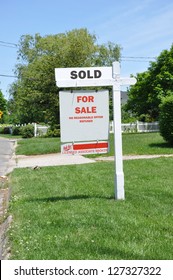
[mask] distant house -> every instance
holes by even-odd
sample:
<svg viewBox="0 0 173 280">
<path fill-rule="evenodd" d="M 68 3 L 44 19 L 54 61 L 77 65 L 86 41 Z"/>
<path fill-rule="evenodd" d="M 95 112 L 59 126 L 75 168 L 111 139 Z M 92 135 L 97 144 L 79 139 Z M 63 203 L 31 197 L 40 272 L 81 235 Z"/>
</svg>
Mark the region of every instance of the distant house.
<svg viewBox="0 0 173 280">
<path fill-rule="evenodd" d="M 127 103 L 128 97 L 127 91 L 121 91 L 121 104 L 123 105 Z"/>
</svg>

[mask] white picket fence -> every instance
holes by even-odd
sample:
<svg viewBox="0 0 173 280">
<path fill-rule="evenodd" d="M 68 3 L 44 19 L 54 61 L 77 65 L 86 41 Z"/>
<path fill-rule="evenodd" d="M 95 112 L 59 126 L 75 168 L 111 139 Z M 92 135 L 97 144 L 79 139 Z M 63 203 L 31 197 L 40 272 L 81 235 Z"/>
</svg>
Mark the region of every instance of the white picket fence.
<svg viewBox="0 0 173 280">
<path fill-rule="evenodd" d="M 41 135 L 39 134 L 44 135 L 46 134 L 49 127 L 48 126 L 40 125 L 36 123 L 32 124 L 34 125 L 34 135 L 35 137 Z"/>
<path fill-rule="evenodd" d="M 145 122 L 141 122 L 137 121 L 133 123 L 121 124 L 121 128 L 123 133 L 127 133 L 142 132 L 159 132 L 159 123 L 157 122 L 150 122 L 152 123 Z M 113 133 L 114 131 L 114 125 L 112 120 L 110 123 L 110 133 Z"/>
<path fill-rule="evenodd" d="M 44 135 L 46 134 L 49 127 L 49 126 L 42 125 L 35 123 L 28 123 L 31 124 L 34 126 L 34 135 L 35 137 L 40 135 Z M 25 126 L 28 124 L 17 124 L 19 125 L 15 125 L 18 126 Z M 12 129 L 11 132 L 12 134 Z"/>
<path fill-rule="evenodd" d="M 121 128 L 123 133 L 127 133 L 144 132 L 159 132 L 159 123 L 157 122 L 152 122 L 150 123 L 146 122 L 141 122 L 137 121 L 133 123 L 129 123 L 121 124 Z M 35 137 L 41 135 L 45 135 L 49 127 L 47 126 L 41 125 L 36 123 L 32 123 L 32 124 L 34 127 L 34 135 Z M 110 133 L 112 133 L 114 132 L 114 125 L 113 121 L 110 121 L 110 127 L 109 125 Z M 24 125 L 20 125 L 18 126 L 23 126 L 27 124 L 22 124 Z"/>
</svg>

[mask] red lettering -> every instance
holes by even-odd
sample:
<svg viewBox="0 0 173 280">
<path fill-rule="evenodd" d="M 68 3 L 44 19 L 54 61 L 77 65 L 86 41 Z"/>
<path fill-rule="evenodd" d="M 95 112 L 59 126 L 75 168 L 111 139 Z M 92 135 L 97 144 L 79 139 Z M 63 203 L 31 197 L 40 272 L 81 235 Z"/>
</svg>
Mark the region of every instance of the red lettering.
<svg viewBox="0 0 173 280">
<path fill-rule="evenodd" d="M 80 113 L 80 107 L 76 107 L 75 109 L 75 113 L 78 114 Z"/>
<path fill-rule="evenodd" d="M 88 102 L 94 102 L 94 96 L 88 96 Z"/>
<path fill-rule="evenodd" d="M 94 96 L 77 96 L 77 101 L 78 103 L 81 102 L 85 102 L 83 103 L 90 102 L 94 102 Z"/>
<path fill-rule="evenodd" d="M 97 113 L 96 108 L 96 106 L 92 107 L 92 113 Z"/>
<path fill-rule="evenodd" d="M 86 111 L 85 107 L 82 107 L 81 109 L 81 113 L 86 113 Z M 87 106 L 87 108 L 88 108 L 88 107 Z"/>
<path fill-rule="evenodd" d="M 78 103 L 82 100 L 82 96 L 77 96 L 77 101 Z"/>
<path fill-rule="evenodd" d="M 90 113 L 94 114 L 97 113 L 96 108 L 96 106 L 92 106 L 94 107 L 83 107 L 79 108 L 81 107 L 76 107 L 75 109 L 75 113 L 77 114 L 81 114 L 79 113 L 84 114 L 82 113 L 86 114 Z"/>
</svg>

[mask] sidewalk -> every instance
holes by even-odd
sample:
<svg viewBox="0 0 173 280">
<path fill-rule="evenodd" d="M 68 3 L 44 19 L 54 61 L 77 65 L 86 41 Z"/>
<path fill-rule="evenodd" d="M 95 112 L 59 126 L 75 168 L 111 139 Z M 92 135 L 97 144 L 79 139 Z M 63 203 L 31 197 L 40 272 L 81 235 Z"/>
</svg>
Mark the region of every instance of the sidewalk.
<svg viewBox="0 0 173 280">
<path fill-rule="evenodd" d="M 123 156 L 123 160 L 130 160 L 145 159 L 150 159 L 164 157 L 173 157 L 173 154 L 162 154 L 158 155 L 154 154 L 155 155 L 125 155 Z M 111 156 L 107 157 L 101 157 L 95 158 L 95 161 L 114 161 L 114 156 Z"/>
<path fill-rule="evenodd" d="M 0 176 L 3 176 L 8 174 L 13 171 L 14 168 L 24 168 L 28 167 L 33 168 L 37 167 L 52 166 L 68 165 L 77 164 L 83 164 L 92 163 L 100 161 L 114 161 L 114 156 L 105 157 L 101 156 L 97 158 L 91 159 L 92 158 L 87 158 L 81 155 L 63 155 L 59 153 L 39 155 L 30 156 L 20 155 L 15 155 L 15 141 L 2 138 L 0 138 Z M 169 154 L 165 155 L 131 155 L 123 156 L 123 160 L 149 159 L 163 157 L 173 157 L 173 154 Z"/>
<path fill-rule="evenodd" d="M 95 162 L 95 160 L 83 157 L 84 156 L 78 155 L 63 155 L 59 153 L 30 156 L 20 155 L 15 155 L 15 140 L 9 140 L 4 138 L 0 138 L 0 176 L 3 176 L 8 174 L 13 171 L 14 168 L 23 168 L 28 167 L 32 168 L 36 167 L 51 166 L 68 165 L 75 164 L 84 164 L 91 163 Z"/>
<path fill-rule="evenodd" d="M 37 167 L 52 166 L 68 165 L 77 164 L 84 164 L 91 163 L 95 162 L 95 160 L 83 157 L 84 156 L 78 155 L 63 155 L 59 153 L 55 153 L 55 154 L 40 155 L 30 156 L 21 155 L 17 155 L 15 160 L 16 160 L 15 168 L 31 167 L 33 168 L 39 166 Z"/>
</svg>

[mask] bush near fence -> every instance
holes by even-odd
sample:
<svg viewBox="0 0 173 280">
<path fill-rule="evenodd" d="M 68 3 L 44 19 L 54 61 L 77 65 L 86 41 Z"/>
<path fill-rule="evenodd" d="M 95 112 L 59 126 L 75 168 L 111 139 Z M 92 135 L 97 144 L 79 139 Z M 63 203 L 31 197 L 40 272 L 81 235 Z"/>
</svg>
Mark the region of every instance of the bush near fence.
<svg viewBox="0 0 173 280">
<path fill-rule="evenodd" d="M 32 136 L 39 136 L 46 135 L 47 131 L 49 127 L 47 126 L 42 125 L 34 123 L 30 124 L 26 124 L 10 125 L 0 125 L 0 133 L 3 134 L 11 134 L 16 136 L 21 135 L 22 137 L 22 130 L 26 130 L 24 129 L 28 126 L 32 126 L 34 129 L 34 135 Z"/>
<path fill-rule="evenodd" d="M 49 127 L 44 125 L 42 125 L 35 123 L 31 123 L 33 124 L 25 124 L 13 126 L 12 133 L 14 135 L 21 135 L 21 132 L 24 128 L 25 127 L 29 125 L 32 125 L 34 130 L 33 135 L 33 136 L 37 137 L 35 136 L 41 136 L 46 135 L 47 131 Z M 20 134 L 15 134 L 18 133 Z"/>
</svg>

